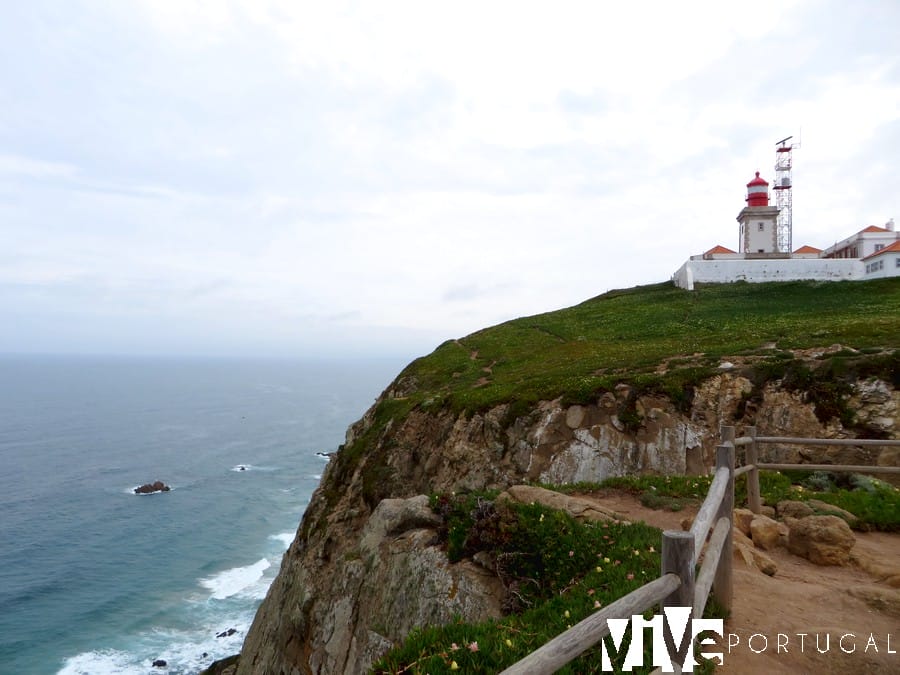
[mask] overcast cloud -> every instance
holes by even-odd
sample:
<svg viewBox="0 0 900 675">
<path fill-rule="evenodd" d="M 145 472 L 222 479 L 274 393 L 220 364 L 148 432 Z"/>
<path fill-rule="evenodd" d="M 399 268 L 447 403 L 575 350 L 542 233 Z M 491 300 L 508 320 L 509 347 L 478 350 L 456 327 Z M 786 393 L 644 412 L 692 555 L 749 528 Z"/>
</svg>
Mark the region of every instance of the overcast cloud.
<svg viewBox="0 0 900 675">
<path fill-rule="evenodd" d="M 718 244 L 737 247 L 737 216 L 754 170 L 773 180 L 774 141 L 802 132 L 802 147 L 795 152 L 793 245 L 827 246 L 861 228 L 900 215 L 900 2 L 760 2 L 751 5 L 717 2 L 299 2 L 292 0 L 32 0 L 3 2 L 0 48 L 0 351 L 297 355 L 392 354 L 412 358 L 449 339 L 507 319 L 569 306 L 613 288 L 665 281 L 686 258 Z"/>
</svg>

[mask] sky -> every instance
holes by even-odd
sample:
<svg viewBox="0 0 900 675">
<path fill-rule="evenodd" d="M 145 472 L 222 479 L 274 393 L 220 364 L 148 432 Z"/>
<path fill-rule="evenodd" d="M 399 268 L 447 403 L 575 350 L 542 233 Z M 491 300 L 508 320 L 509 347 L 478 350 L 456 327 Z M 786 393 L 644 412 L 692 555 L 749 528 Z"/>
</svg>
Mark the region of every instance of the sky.
<svg viewBox="0 0 900 675">
<path fill-rule="evenodd" d="M 754 171 L 773 181 L 776 141 L 794 135 L 793 244 L 823 247 L 900 214 L 900 4 L 894 0 L 711 2 L 443 2 L 246 0 L 0 0 L 0 352 L 294 356 L 423 356 L 442 342 L 509 319 L 570 306 L 610 290 L 666 281 L 685 259 L 719 244 L 737 249 L 738 215 Z"/>
</svg>

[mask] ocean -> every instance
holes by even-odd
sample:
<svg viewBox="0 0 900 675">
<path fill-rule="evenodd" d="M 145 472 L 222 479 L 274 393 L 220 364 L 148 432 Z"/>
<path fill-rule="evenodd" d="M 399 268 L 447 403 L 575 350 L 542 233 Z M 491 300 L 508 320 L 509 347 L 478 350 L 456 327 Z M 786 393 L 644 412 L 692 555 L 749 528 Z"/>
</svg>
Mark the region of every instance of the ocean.
<svg viewBox="0 0 900 675">
<path fill-rule="evenodd" d="M 318 454 L 336 450 L 348 425 L 359 418 L 405 364 L 395 360 L 318 361 L 0 356 L 0 673 L 23 675 L 185 674 L 197 672 L 214 660 L 237 652 L 328 461 Z M 132 488 L 158 479 L 172 487 L 170 492 L 136 496 Z"/>
</svg>

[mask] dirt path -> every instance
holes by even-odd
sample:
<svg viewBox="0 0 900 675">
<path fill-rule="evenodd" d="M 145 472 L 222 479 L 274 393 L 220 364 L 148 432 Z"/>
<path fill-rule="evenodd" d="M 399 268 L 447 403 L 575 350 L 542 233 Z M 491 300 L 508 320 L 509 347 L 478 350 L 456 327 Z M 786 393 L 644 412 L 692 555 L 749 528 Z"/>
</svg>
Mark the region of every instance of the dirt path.
<svg viewBox="0 0 900 675">
<path fill-rule="evenodd" d="M 724 675 L 746 675 L 760 673 L 776 675 L 835 674 L 847 675 L 900 673 L 900 591 L 894 589 L 857 567 L 821 567 L 779 548 L 768 553 L 779 567 L 773 578 L 746 565 L 742 558 L 734 559 L 734 600 L 731 614 L 725 623 L 726 638 L 720 648 L 724 653 L 724 664 L 715 671 Z M 697 505 L 678 512 L 652 510 L 643 507 L 635 497 L 626 493 L 610 492 L 583 495 L 634 520 L 641 520 L 660 529 L 681 529 L 681 520 L 696 515 Z M 856 549 L 882 560 L 900 562 L 900 534 L 856 533 Z M 728 648 L 729 639 L 735 646 Z"/>
</svg>

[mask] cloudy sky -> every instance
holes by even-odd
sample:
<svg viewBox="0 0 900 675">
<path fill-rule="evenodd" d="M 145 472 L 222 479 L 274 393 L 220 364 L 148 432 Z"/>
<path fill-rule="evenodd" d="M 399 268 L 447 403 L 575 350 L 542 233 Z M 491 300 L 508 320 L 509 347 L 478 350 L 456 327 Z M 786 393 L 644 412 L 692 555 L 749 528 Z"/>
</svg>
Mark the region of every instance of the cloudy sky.
<svg viewBox="0 0 900 675">
<path fill-rule="evenodd" d="M 615 288 L 665 281 L 687 257 L 718 244 L 737 247 L 737 216 L 754 170 L 772 180 L 775 141 L 802 132 L 802 147 L 794 153 L 794 244 L 824 247 L 862 227 L 900 217 L 900 5 L 896 0 L 708 2 L 359 2 L 270 0 L 0 0 L 0 352 L 69 352 L 296 355 L 422 355 L 443 341 L 512 318 L 568 306 Z"/>
</svg>

